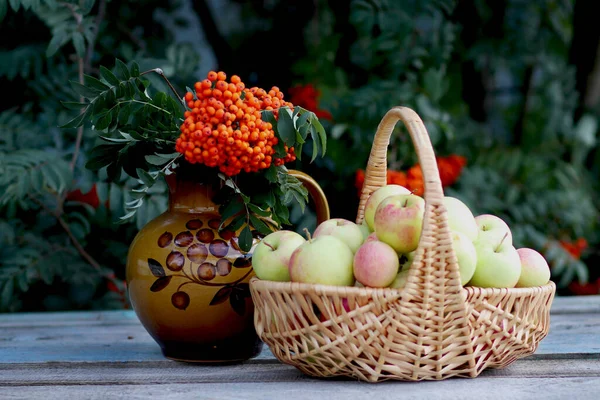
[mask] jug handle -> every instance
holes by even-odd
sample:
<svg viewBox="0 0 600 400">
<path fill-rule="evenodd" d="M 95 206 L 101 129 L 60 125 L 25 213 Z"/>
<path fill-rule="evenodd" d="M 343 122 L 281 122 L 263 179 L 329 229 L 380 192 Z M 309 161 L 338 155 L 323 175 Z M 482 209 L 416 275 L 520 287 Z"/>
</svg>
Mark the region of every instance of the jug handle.
<svg viewBox="0 0 600 400">
<path fill-rule="evenodd" d="M 300 171 L 291 169 L 287 172 L 298 179 L 307 189 L 315 205 L 316 213 L 317 225 L 330 218 L 330 211 L 327 199 L 320 185 L 309 175 Z"/>
</svg>

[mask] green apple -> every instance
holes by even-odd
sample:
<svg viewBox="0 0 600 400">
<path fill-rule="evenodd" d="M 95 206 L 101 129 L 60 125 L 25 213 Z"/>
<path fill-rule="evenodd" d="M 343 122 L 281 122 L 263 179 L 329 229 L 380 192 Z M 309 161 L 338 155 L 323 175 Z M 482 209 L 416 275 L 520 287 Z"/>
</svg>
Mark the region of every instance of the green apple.
<svg viewBox="0 0 600 400">
<path fill-rule="evenodd" d="M 453 247 L 458 263 L 461 281 L 461 285 L 465 285 L 470 281 L 474 274 L 477 264 L 477 253 L 473 243 L 465 234 L 458 232 L 452 232 Z"/>
<path fill-rule="evenodd" d="M 541 254 L 535 250 L 528 248 L 521 248 L 517 250 L 521 261 L 521 274 L 515 287 L 532 287 L 541 286 L 547 284 L 550 279 L 551 272 L 547 262 Z"/>
<path fill-rule="evenodd" d="M 416 250 L 410 252 L 402 254 L 399 256 L 400 267 L 402 271 L 408 270 L 412 264 L 414 257 L 416 253 Z"/>
<path fill-rule="evenodd" d="M 379 188 L 372 193 L 367 200 L 365 204 L 364 214 L 364 218 L 371 232 L 375 231 L 374 226 L 374 219 L 377 208 L 381 201 L 387 197 L 392 195 L 403 194 L 411 194 L 410 190 L 400 185 L 390 184 Z"/>
<path fill-rule="evenodd" d="M 290 260 L 289 269 L 290 277 L 293 282 L 297 282 L 341 286 L 353 286 L 355 282 L 353 271 L 353 261 L 354 255 L 351 249 L 342 240 L 337 237 L 329 235 L 325 235 L 314 238 L 310 238 L 293 252 Z"/>
<path fill-rule="evenodd" d="M 459 199 L 449 196 L 445 196 L 443 201 L 446 208 L 449 226 L 450 230 L 463 233 L 473 242 L 477 239 L 479 233 L 479 229 L 471 210 Z"/>
<path fill-rule="evenodd" d="M 367 224 L 365 223 L 367 222 L 363 219 L 362 223 L 358 225 L 360 229 L 363 236 L 363 243 L 367 238 L 371 233 L 372 233 Z"/>
<path fill-rule="evenodd" d="M 351 221 L 341 218 L 334 218 L 325 221 L 318 225 L 312 237 L 315 238 L 326 235 L 334 236 L 338 238 L 348 245 L 353 253 L 356 252 L 364 240 L 363 233 L 358 225 Z"/>
<path fill-rule="evenodd" d="M 257 277 L 264 280 L 279 281 L 290 281 L 289 268 L 289 263 L 292 253 L 302 244 L 307 242 L 301 235 L 295 232 L 287 230 L 281 230 L 269 234 L 258 243 L 252 255 L 252 265 Z"/>
<path fill-rule="evenodd" d="M 407 280 L 409 272 L 408 270 L 403 270 L 398 273 L 396 277 L 392 283 L 389 287 L 391 288 L 400 289 L 404 288 L 407 282 Z"/>
<path fill-rule="evenodd" d="M 518 252 L 510 243 L 503 241 L 498 246 L 486 241 L 478 241 L 474 243 L 477 255 L 477 264 L 472 278 L 469 282 L 469 286 L 475 286 L 487 288 L 513 288 L 517 283 L 521 274 L 521 261 Z"/>
<path fill-rule="evenodd" d="M 392 247 L 383 242 L 375 240 L 363 244 L 357 251 L 354 256 L 353 270 L 356 280 L 368 287 L 374 287 L 381 288 L 389 286 L 393 281 L 398 273 L 399 267 L 399 262 L 397 254 Z"/>
<path fill-rule="evenodd" d="M 510 229 L 506 222 L 499 217 L 491 214 L 485 214 L 474 217 L 479 230 L 477 241 L 489 241 L 493 244 L 498 244 L 502 241 L 512 244 L 512 234 Z"/>
<path fill-rule="evenodd" d="M 422 229 L 425 206 L 425 202 L 423 198 L 412 194 L 402 194 L 389 196 L 382 200 L 376 210 L 374 222 L 375 232 L 379 240 L 388 244 L 398 253 L 407 253 L 416 249 L 420 239 Z"/>
</svg>

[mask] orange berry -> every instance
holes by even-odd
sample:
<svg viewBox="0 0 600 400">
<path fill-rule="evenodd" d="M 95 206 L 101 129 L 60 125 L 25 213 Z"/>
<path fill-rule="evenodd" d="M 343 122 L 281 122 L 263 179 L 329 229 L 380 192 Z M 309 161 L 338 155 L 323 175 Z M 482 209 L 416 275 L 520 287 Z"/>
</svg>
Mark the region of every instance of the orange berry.
<svg viewBox="0 0 600 400">
<path fill-rule="evenodd" d="M 219 71 L 217 75 L 217 79 L 220 81 L 224 81 L 226 79 L 226 75 L 223 71 Z"/>
<path fill-rule="evenodd" d="M 207 76 L 208 79 L 212 82 L 216 81 L 218 77 L 218 74 L 216 72 L 212 71 L 210 71 Z"/>
</svg>

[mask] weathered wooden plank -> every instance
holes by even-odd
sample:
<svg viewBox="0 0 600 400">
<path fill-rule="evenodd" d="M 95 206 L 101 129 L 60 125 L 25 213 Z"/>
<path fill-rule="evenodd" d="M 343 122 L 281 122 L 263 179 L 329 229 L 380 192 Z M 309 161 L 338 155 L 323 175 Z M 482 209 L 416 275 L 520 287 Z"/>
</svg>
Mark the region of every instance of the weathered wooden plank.
<svg viewBox="0 0 600 400">
<path fill-rule="evenodd" d="M 294 382 L 314 382 L 319 381 L 305 375 L 292 366 L 272 363 L 247 363 L 234 365 L 212 366 L 193 365 L 167 361 L 151 363 L 68 363 L 32 364 L 0 364 L 0 387 L 9 386 L 38 385 L 93 385 L 97 384 L 110 385 L 163 384 L 176 383 L 211 383 Z M 520 379 L 531 378 L 558 378 L 579 377 L 596 378 L 600 377 L 600 359 L 594 360 L 520 360 L 505 369 L 490 369 L 483 372 L 482 377 L 497 379 L 511 377 Z"/>
<path fill-rule="evenodd" d="M 121 324 L 138 324 L 139 322 L 135 314 L 132 310 L 112 310 L 110 311 L 80 311 L 58 312 L 24 313 L 8 313 L 0 314 L 0 328 L 11 327 L 63 326 L 80 325 L 84 323 L 87 325 L 104 325 L 114 322 Z M 552 314 L 595 313 L 600 313 L 600 295 L 596 296 L 589 296 L 555 297 L 551 311 Z"/>
<path fill-rule="evenodd" d="M 600 313 L 600 295 L 595 296 L 561 296 L 554 299 L 551 310 L 551 314 L 562 314 L 585 313 Z"/>
<path fill-rule="evenodd" d="M 143 361 L 152 362 L 164 360 L 158 346 L 136 319 L 130 319 L 131 314 L 115 313 L 102 313 L 104 320 L 103 324 L 88 324 L 89 318 L 85 317 L 77 323 L 72 319 L 68 320 L 65 326 L 57 325 L 38 325 L 30 327 L 19 324 L 0 325 L 0 363 L 27 363 L 61 361 Z M 581 354 L 600 354 L 600 313 L 596 314 L 560 314 L 551 316 L 551 326 L 549 335 L 542 341 L 535 356 L 554 357 L 558 355 Z M 266 348 L 258 359 L 273 359 L 273 355 Z"/>
<path fill-rule="evenodd" d="M 87 399 L 91 400 L 120 399 L 141 399 L 158 398 L 166 400 L 187 399 L 205 399 L 234 400 L 245 399 L 249 400 L 282 399 L 290 400 L 303 399 L 318 399 L 337 400 L 360 399 L 375 397 L 379 400 L 396 400 L 400 398 L 410 398 L 434 400 L 449 400 L 454 399 L 467 400 L 494 399 L 563 400 L 597 400 L 597 389 L 600 384 L 600 378 L 574 377 L 560 379 L 548 378 L 516 379 L 509 377 L 501 379 L 479 377 L 474 380 L 464 379 L 455 379 L 437 382 L 400 383 L 396 382 L 385 382 L 377 384 L 371 384 L 359 382 L 319 381 L 311 381 L 309 385 L 298 382 L 274 382 L 267 384 L 262 382 L 246 383 L 204 383 L 147 385 L 89 386 L 35 386 L 3 387 L 0 395 L 4 399 Z"/>
</svg>

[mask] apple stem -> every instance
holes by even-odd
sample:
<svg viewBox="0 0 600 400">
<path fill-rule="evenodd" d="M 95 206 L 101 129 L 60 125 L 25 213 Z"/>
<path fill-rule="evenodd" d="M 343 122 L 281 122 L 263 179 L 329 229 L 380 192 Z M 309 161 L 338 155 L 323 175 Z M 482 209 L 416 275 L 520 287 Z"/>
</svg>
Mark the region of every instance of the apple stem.
<svg viewBox="0 0 600 400">
<path fill-rule="evenodd" d="M 502 244 L 507 237 L 508 235 L 508 233 L 505 233 L 505 234 L 495 250 L 495 252 L 498 252 Z"/>
<path fill-rule="evenodd" d="M 274 251 L 275 250 L 274 247 L 265 241 L 262 242 L 272 250 Z"/>
<path fill-rule="evenodd" d="M 308 229 L 306 228 L 303 229 L 306 235 L 308 241 L 311 242 L 312 240 L 311 234 L 310 233 Z"/>
</svg>

